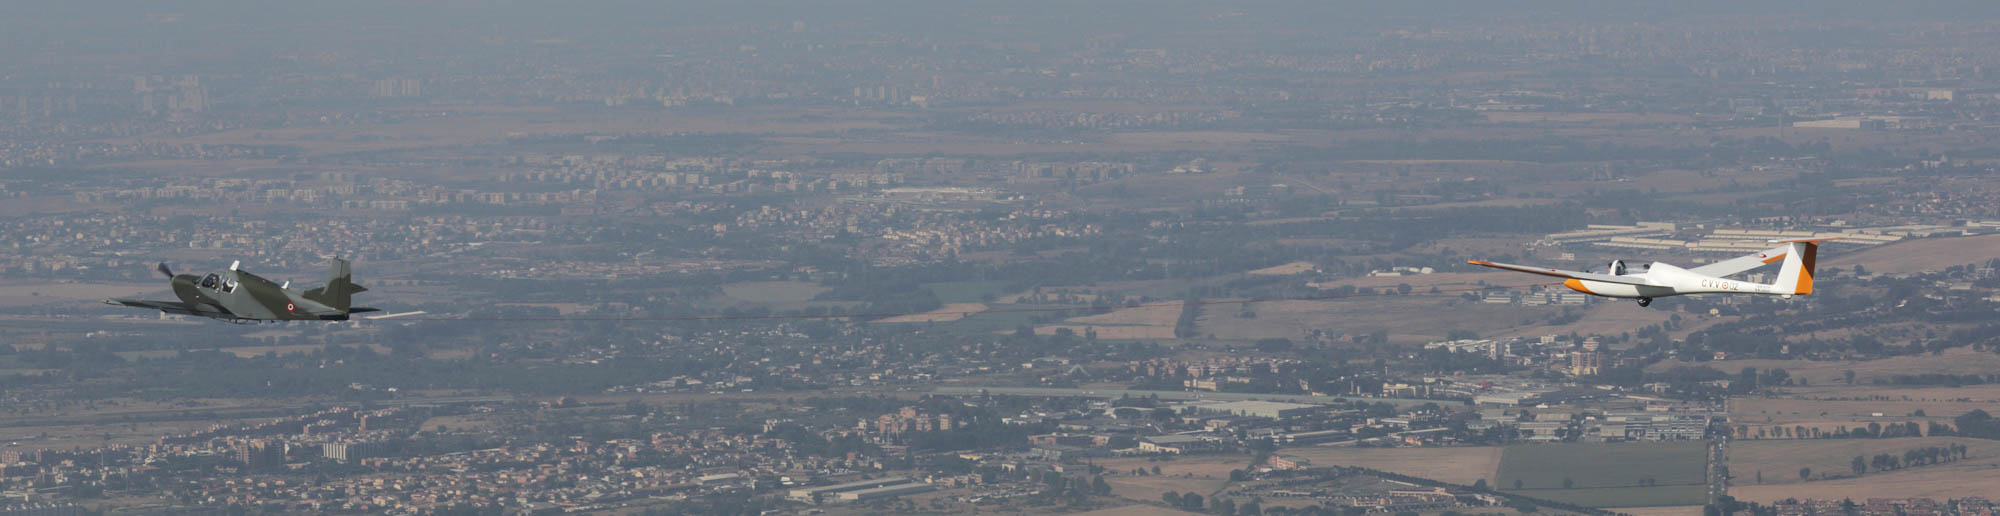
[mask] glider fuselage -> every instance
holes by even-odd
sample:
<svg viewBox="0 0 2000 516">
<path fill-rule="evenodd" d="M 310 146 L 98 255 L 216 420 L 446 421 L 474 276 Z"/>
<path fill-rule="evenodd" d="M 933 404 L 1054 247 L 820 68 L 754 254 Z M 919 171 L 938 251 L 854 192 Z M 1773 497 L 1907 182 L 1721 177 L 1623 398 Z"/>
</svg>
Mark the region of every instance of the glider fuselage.
<svg viewBox="0 0 2000 516">
<path fill-rule="evenodd" d="M 1777 295 L 1790 295 L 1794 293 L 1789 290 L 1781 292 L 1772 285 L 1701 275 L 1670 264 L 1655 262 L 1646 273 L 1625 275 L 1621 277 L 1642 279 L 1656 285 L 1635 285 L 1576 279 L 1568 279 L 1563 282 L 1563 286 L 1579 292 L 1611 298 L 1653 298 L 1692 294 L 1727 293 Z"/>
</svg>

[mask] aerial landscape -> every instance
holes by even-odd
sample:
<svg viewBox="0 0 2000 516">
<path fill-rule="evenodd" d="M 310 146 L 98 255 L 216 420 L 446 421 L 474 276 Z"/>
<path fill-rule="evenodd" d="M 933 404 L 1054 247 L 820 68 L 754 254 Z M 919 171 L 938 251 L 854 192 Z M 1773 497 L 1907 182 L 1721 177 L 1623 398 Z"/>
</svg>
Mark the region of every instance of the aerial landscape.
<svg viewBox="0 0 2000 516">
<path fill-rule="evenodd" d="M 1636 4 L 1551 0 L 1516 2 L 664 2 L 110 0 L 0 7 L 0 11 L 0 516 L 111 514 L 814 514 L 1906 516 L 1992 515 L 2000 501 L 2000 4 L 1823 2 Z"/>
</svg>

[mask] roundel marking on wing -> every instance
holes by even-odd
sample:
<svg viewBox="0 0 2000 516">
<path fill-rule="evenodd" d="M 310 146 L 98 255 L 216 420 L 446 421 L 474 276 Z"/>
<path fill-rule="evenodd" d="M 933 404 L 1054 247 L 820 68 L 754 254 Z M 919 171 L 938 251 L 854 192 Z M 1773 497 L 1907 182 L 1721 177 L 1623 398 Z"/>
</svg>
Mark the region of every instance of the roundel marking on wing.
<svg viewBox="0 0 2000 516">
<path fill-rule="evenodd" d="M 286 306 L 287 312 L 291 312 L 295 311 L 295 307 L 294 303 L 292 303 L 288 302 Z"/>
</svg>

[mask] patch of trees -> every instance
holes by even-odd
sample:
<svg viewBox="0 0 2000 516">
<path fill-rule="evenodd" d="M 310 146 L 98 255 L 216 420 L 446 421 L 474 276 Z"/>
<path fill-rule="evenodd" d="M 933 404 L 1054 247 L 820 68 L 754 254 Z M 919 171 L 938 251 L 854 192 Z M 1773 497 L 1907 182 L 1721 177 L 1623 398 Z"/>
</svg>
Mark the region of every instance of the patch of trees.
<svg viewBox="0 0 2000 516">
<path fill-rule="evenodd" d="M 1198 336 L 1198 321 L 1201 311 L 1201 302 L 1199 297 L 1191 295 L 1184 299 L 1181 310 L 1174 327 L 1174 335 L 1178 338 L 1194 338 Z"/>
<path fill-rule="evenodd" d="M 2000 439 L 2000 423 L 1984 410 L 1976 409 L 1953 419 L 1958 435 L 1988 439 Z"/>
<path fill-rule="evenodd" d="M 1889 378 L 1886 383 L 1901 386 L 1940 386 L 1957 387 L 1969 385 L 1979 385 L 2000 381 L 2000 375 L 1990 375 L 1968 374 L 1960 375 L 1933 373 L 1908 375 L 1895 375 Z M 1879 378 L 1874 381 L 1879 384 L 1886 382 Z"/>
<path fill-rule="evenodd" d="M 916 313 L 934 310 L 942 306 L 942 302 L 931 289 L 925 287 L 915 279 L 887 273 L 872 275 L 866 279 L 843 282 L 816 296 L 815 300 L 852 300 L 867 303 L 866 311 L 874 313 Z"/>
<path fill-rule="evenodd" d="M 1969 448 L 1963 444 L 1953 443 L 1946 446 L 1933 446 L 1908 449 L 1899 456 L 1887 453 L 1881 453 L 1865 459 L 1860 455 L 1854 456 L 1850 463 L 1850 470 L 1858 477 L 1870 471 L 1880 472 L 1891 471 L 1907 468 L 1952 462 L 1969 457 Z M 1807 472 L 1802 470 L 1802 477 Z"/>
<path fill-rule="evenodd" d="M 1184 510 L 1198 512 L 1203 510 L 1203 502 L 1204 498 L 1198 494 L 1191 492 L 1183 494 L 1172 491 L 1169 491 L 1162 494 L 1162 501 L 1171 507 Z"/>
<path fill-rule="evenodd" d="M 1022 425 L 1008 425 L 997 422 L 976 421 L 972 423 L 955 429 L 908 433 L 904 437 L 913 451 L 951 451 L 977 449 L 991 449 L 1017 447 L 1027 444 L 1027 438 L 1031 433 L 1031 427 Z"/>
<path fill-rule="evenodd" d="M 1849 429 L 1843 425 L 1832 432 L 1823 433 L 1816 429 L 1810 430 L 1812 436 L 1823 438 L 1886 438 L 1921 437 L 1925 435 L 1919 425 L 1915 422 L 1893 423 L 1886 425 L 1872 422 L 1866 427 Z M 1790 432 L 1779 432 L 1778 436 L 1790 435 L 1797 437 L 1797 429 Z M 1763 437 L 1761 429 L 1759 437 Z"/>
</svg>

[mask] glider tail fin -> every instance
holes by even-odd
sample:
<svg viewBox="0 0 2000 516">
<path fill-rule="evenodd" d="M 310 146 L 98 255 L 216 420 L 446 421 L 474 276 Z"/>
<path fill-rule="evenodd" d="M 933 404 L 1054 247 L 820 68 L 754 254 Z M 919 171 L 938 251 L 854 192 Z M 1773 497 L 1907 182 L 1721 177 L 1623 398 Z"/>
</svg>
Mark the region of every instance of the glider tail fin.
<svg viewBox="0 0 2000 516">
<path fill-rule="evenodd" d="M 1800 240 L 1787 242 L 1790 248 L 1784 259 L 1781 271 L 1774 285 L 1781 292 L 1789 290 L 1793 295 L 1809 295 L 1813 292 L 1816 256 L 1819 240 Z"/>
</svg>

